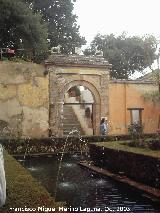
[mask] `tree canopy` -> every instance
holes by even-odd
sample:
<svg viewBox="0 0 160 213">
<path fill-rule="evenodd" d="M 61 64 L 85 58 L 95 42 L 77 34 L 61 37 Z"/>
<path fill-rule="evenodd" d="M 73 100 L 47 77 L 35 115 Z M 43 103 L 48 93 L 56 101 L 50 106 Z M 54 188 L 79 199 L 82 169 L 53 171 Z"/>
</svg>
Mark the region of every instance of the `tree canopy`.
<svg viewBox="0 0 160 213">
<path fill-rule="evenodd" d="M 0 47 L 3 48 L 22 48 L 31 49 L 34 53 L 36 50 L 41 51 L 45 51 L 47 48 L 47 42 L 46 42 L 48 34 L 47 33 L 47 29 L 46 25 L 42 20 L 40 14 L 33 14 L 32 10 L 28 8 L 26 4 L 23 1 L 19 0 L 0 0 L 0 21 L 1 19 L 0 28 Z"/>
<path fill-rule="evenodd" d="M 1 19 L 0 27 L 0 48 L 12 47 L 16 49 L 20 48 L 29 49 L 33 52 L 35 57 L 37 54 L 46 53 L 52 47 L 56 46 L 61 45 L 61 53 L 73 53 L 76 46 L 77 47 L 81 47 L 86 42 L 84 38 L 80 36 L 79 31 L 79 27 L 76 22 L 77 17 L 73 13 L 74 4 L 75 0 L 13 0 L 0 0 L 0 21 Z"/>
<path fill-rule="evenodd" d="M 133 74 L 137 71 L 141 72 L 147 67 L 151 65 L 154 61 L 156 57 L 155 50 L 156 52 L 157 46 L 157 41 L 155 37 L 151 35 L 147 35 L 142 37 L 138 36 L 129 37 L 124 33 L 121 35 L 116 37 L 114 34 L 106 35 L 97 34 L 93 41 L 91 43 L 90 48 L 86 49 L 84 52 L 85 55 L 88 55 L 95 54 L 97 50 L 99 50 L 103 51 L 103 55 L 112 65 L 111 77 L 119 79 L 127 79 Z"/>
<path fill-rule="evenodd" d="M 50 47 L 55 47 L 53 46 L 61 45 L 62 46 L 61 51 L 64 53 L 69 53 L 74 52 L 75 47 L 80 47 L 84 44 L 86 43 L 85 38 L 80 36 L 79 31 L 79 27 L 77 24 L 77 16 L 73 14 L 74 4 L 75 0 L 45 0 L 23 0 L 28 3 L 30 8 L 36 13 L 39 12 L 42 16 L 43 20 L 47 23 L 48 27 L 48 38 Z"/>
</svg>

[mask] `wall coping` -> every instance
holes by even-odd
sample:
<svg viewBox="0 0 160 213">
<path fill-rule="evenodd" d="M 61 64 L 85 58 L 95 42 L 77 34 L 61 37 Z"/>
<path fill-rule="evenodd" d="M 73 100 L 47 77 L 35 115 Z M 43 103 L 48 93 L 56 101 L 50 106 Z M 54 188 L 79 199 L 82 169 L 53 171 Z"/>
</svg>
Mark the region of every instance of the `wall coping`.
<svg viewBox="0 0 160 213">
<path fill-rule="evenodd" d="M 156 83 L 152 80 L 147 80 L 149 81 L 144 80 L 146 81 L 132 80 L 118 79 L 111 79 L 109 83 L 113 83 L 128 84 L 154 84 Z"/>
<path fill-rule="evenodd" d="M 107 62 L 109 61 L 105 60 L 102 56 L 92 56 L 76 55 L 75 54 L 73 55 L 57 54 L 53 54 L 48 57 L 49 58 L 45 61 L 45 65 L 66 66 L 65 67 L 69 66 L 74 67 L 80 67 L 103 68 L 107 69 L 105 68 L 111 69 L 112 65 Z"/>
</svg>

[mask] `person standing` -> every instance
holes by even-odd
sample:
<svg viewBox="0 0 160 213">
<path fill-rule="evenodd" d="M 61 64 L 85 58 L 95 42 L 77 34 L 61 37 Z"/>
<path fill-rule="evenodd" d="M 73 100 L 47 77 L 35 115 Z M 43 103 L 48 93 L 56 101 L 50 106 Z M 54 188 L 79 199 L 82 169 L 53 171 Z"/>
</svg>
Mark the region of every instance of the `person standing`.
<svg viewBox="0 0 160 213">
<path fill-rule="evenodd" d="M 102 135 L 106 135 L 107 133 L 107 125 L 105 119 L 106 118 L 102 118 L 100 124 L 100 134 Z"/>
</svg>

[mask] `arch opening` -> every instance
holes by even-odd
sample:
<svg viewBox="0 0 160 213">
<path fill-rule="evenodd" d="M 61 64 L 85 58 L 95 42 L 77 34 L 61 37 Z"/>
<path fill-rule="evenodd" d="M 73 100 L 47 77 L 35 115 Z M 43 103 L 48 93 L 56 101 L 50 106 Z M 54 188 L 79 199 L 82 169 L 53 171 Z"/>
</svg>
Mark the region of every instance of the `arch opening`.
<svg viewBox="0 0 160 213">
<path fill-rule="evenodd" d="M 63 135 L 67 135 L 74 130 L 78 131 L 81 135 L 93 135 L 94 133 L 94 108 L 95 98 L 91 91 L 86 86 L 80 85 L 75 85 L 73 86 L 72 86 L 66 91 L 64 95 L 63 114 Z M 76 131 L 75 131 L 75 135 L 76 133 Z"/>
</svg>

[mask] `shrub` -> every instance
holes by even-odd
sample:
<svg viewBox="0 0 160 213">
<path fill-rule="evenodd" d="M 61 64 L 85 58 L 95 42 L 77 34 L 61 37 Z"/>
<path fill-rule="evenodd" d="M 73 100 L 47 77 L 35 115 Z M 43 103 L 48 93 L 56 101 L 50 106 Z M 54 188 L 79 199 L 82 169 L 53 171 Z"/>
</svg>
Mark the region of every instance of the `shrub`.
<svg viewBox="0 0 160 213">
<path fill-rule="evenodd" d="M 5 213 L 10 212 L 10 208 L 15 207 L 20 207 L 24 208 L 25 206 L 27 207 L 38 208 L 36 207 L 41 206 L 54 207 L 52 206 L 58 207 L 59 203 L 55 203 L 54 198 L 52 198 L 48 191 L 34 178 L 31 175 L 31 174 L 12 157 L 5 152 L 4 151 L 5 167 L 6 176 L 7 188 L 7 198 L 6 203 L 4 207 L 0 208 L 0 213 Z"/>
<path fill-rule="evenodd" d="M 153 150 L 160 150 L 160 140 L 153 139 L 155 140 L 151 140 L 147 143 L 149 144 L 149 148 Z"/>
<path fill-rule="evenodd" d="M 160 129 L 157 129 L 156 134 L 158 139 L 159 138 L 160 140 Z"/>
<path fill-rule="evenodd" d="M 139 123 L 133 123 L 129 125 L 128 128 L 128 132 L 130 133 L 132 140 L 136 141 L 137 140 L 141 139 L 143 134 L 143 125 Z"/>
<path fill-rule="evenodd" d="M 152 100 L 154 102 L 158 102 L 159 104 L 160 98 L 160 92 L 158 91 L 154 91 L 149 93 L 144 94 L 144 100 Z"/>
</svg>

